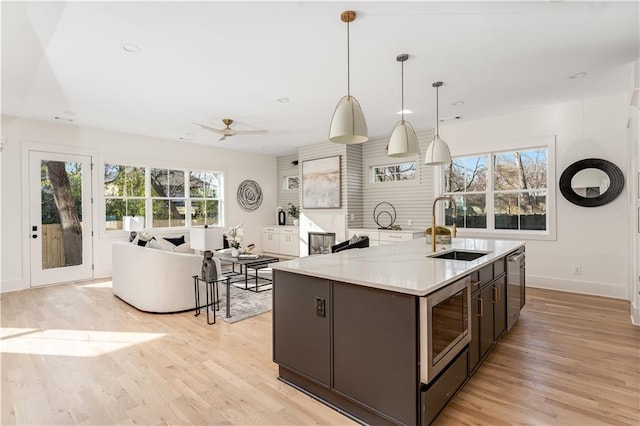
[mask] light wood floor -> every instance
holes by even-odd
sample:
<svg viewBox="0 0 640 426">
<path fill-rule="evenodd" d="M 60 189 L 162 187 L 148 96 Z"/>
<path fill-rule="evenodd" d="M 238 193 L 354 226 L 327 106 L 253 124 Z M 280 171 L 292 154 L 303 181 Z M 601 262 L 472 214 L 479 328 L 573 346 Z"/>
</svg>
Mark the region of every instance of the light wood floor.
<svg viewBox="0 0 640 426">
<path fill-rule="evenodd" d="M 349 419 L 277 380 L 277 367 L 272 361 L 271 318 L 269 313 L 230 325 L 222 321 L 208 327 L 204 317 L 195 318 L 191 313 L 161 315 L 143 314 L 113 296 L 108 282 L 86 284 L 69 284 L 1 295 L 1 424 L 216 424 L 233 425 L 258 424 L 352 424 Z M 638 425 L 640 421 L 640 329 L 629 325 L 628 302 L 533 289 L 528 292 L 528 303 L 517 326 L 496 346 L 486 362 L 436 421 L 437 425 L 460 424 L 504 425 L 509 424 L 621 424 Z"/>
</svg>

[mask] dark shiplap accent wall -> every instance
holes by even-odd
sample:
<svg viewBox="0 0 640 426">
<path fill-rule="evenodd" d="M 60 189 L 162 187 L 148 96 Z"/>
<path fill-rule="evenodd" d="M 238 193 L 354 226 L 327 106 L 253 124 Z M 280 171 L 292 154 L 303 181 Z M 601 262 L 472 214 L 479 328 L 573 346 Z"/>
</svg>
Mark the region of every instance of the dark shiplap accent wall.
<svg viewBox="0 0 640 426">
<path fill-rule="evenodd" d="M 289 176 L 298 176 L 301 185 L 301 165 L 292 165 L 291 162 L 298 160 L 298 154 L 291 154 L 293 155 L 278 157 L 277 160 L 276 186 L 277 190 L 277 206 L 282 206 L 286 213 L 289 203 L 299 206 L 299 190 L 288 190 L 284 189 L 284 177 Z M 287 212 L 286 219 L 286 225 L 293 225 L 293 219 Z M 277 224 L 277 216 L 275 211 L 274 214 L 274 224 Z"/>
<path fill-rule="evenodd" d="M 376 184 L 371 184 L 370 167 L 375 165 L 393 164 L 412 160 L 412 158 L 399 159 L 387 157 L 385 149 L 389 139 L 365 142 L 362 146 L 362 162 L 363 184 L 362 211 L 363 217 L 362 228 L 377 228 L 373 215 L 373 211 L 376 205 L 381 202 L 389 202 L 394 206 L 397 214 L 395 224 L 401 226 L 402 229 L 414 229 L 423 230 L 431 225 L 431 213 L 434 190 L 434 167 L 424 165 L 424 156 L 428 143 L 433 139 L 433 130 L 417 132 L 420 149 L 420 155 L 415 157 L 417 164 L 417 179 L 413 182 L 392 182 Z M 413 220 L 413 225 L 407 225 L 407 220 Z"/>
<path fill-rule="evenodd" d="M 434 196 L 434 167 L 424 165 L 424 155 L 427 146 L 433 137 L 433 130 L 417 132 L 421 155 L 415 157 L 417 164 L 417 179 L 411 182 L 393 182 L 378 184 L 371 184 L 370 167 L 376 165 L 393 164 L 411 160 L 411 158 L 397 159 L 387 157 L 385 149 L 389 139 L 376 140 L 356 145 L 341 145 L 328 142 L 299 148 L 297 154 L 277 158 L 278 204 L 284 207 L 290 202 L 298 202 L 302 210 L 302 161 L 341 155 L 342 191 L 342 208 L 336 209 L 312 210 L 308 213 L 335 214 L 345 214 L 348 228 L 378 228 L 372 216 L 376 205 L 383 201 L 391 203 L 395 207 L 397 215 L 395 224 L 405 229 L 414 229 L 423 230 L 431 225 L 431 208 Z M 296 173 L 300 178 L 300 189 L 296 194 L 282 189 L 282 177 Z M 297 167 L 291 166 L 290 162 L 297 159 L 299 163 Z M 413 220 L 412 226 L 407 224 L 407 220 Z M 287 217 L 287 224 L 291 224 L 291 218 Z"/>
</svg>

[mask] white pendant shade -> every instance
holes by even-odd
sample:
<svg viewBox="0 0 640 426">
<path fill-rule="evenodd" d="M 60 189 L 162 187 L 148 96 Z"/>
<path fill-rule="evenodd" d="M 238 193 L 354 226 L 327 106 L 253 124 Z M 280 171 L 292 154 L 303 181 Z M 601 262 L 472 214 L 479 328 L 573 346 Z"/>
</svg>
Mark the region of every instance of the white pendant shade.
<svg viewBox="0 0 640 426">
<path fill-rule="evenodd" d="M 329 138 L 331 142 L 342 144 L 358 144 L 368 141 L 368 130 L 365 118 L 361 108 L 357 100 L 352 96 L 346 95 L 339 101 L 334 112 L 331 123 Z"/>
<path fill-rule="evenodd" d="M 436 135 L 427 148 L 425 156 L 425 165 L 436 165 L 451 164 L 451 154 L 448 146 L 444 140 L 439 137 L 439 135 Z"/>
<path fill-rule="evenodd" d="M 404 120 L 400 120 L 394 127 L 389 141 L 387 155 L 390 157 L 405 157 L 417 155 L 419 152 L 419 148 L 416 133 L 410 123 Z"/>
</svg>

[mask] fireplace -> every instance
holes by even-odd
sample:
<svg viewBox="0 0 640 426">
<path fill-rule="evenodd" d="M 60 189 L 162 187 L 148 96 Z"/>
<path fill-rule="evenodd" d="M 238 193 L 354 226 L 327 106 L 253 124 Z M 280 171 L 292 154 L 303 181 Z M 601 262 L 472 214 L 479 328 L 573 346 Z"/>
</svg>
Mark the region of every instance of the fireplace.
<svg viewBox="0 0 640 426">
<path fill-rule="evenodd" d="M 336 233 L 320 232 L 308 232 L 308 255 L 319 254 L 324 254 L 331 253 L 331 248 L 336 242 Z"/>
</svg>

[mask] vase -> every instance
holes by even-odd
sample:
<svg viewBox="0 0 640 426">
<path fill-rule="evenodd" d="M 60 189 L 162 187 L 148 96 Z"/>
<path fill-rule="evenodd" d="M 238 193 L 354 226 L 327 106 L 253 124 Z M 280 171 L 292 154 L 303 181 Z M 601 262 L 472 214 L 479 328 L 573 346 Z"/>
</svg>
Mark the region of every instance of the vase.
<svg viewBox="0 0 640 426">
<path fill-rule="evenodd" d="M 293 219 L 293 224 L 294 226 L 298 226 L 299 224 L 299 220 L 300 219 L 297 218 Z"/>
<path fill-rule="evenodd" d="M 239 248 L 231 248 L 231 256 L 234 257 L 238 257 L 239 255 Z"/>
</svg>

